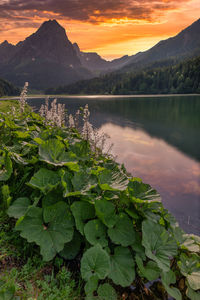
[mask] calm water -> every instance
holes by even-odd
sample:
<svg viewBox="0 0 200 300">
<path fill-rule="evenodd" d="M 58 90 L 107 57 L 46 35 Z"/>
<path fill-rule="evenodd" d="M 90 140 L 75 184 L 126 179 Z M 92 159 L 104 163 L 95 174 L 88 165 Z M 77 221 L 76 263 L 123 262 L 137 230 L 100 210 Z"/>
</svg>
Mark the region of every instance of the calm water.
<svg viewBox="0 0 200 300">
<path fill-rule="evenodd" d="M 70 113 L 74 113 L 78 108 L 88 103 L 91 114 L 91 123 L 96 127 L 109 134 L 114 145 L 112 154 L 117 155 L 118 162 L 124 163 L 127 169 L 134 176 L 141 177 L 143 181 L 149 183 L 160 192 L 164 206 L 174 215 L 183 229 L 189 233 L 194 233 L 200 235 L 200 138 L 199 134 L 200 130 L 200 96 L 178 96 L 176 97 L 137 97 L 132 98 L 122 97 L 118 98 L 114 97 L 99 97 L 69 98 L 61 99 L 58 101 L 65 104 Z M 37 108 L 44 102 L 42 99 L 30 99 L 29 103 Z"/>
</svg>

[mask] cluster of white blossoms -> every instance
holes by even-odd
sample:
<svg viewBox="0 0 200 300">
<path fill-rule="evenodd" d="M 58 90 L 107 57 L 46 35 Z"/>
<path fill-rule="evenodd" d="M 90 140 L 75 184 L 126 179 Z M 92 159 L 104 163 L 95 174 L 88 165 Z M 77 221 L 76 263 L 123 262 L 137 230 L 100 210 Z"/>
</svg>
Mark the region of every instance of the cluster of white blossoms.
<svg viewBox="0 0 200 300">
<path fill-rule="evenodd" d="M 65 125 L 65 120 L 66 116 L 65 111 L 65 104 L 63 104 L 57 103 L 57 99 L 54 99 L 49 108 L 49 98 L 47 97 L 45 101 L 45 105 L 42 105 L 39 111 L 40 115 L 45 118 L 46 124 L 50 124 L 49 125 L 61 127 Z"/>
<path fill-rule="evenodd" d="M 111 149 L 112 151 L 113 144 L 108 143 L 108 141 L 110 137 L 109 135 L 103 132 L 101 132 L 97 129 L 95 129 L 89 121 L 90 113 L 88 107 L 88 103 L 83 110 L 83 126 L 81 134 L 82 134 L 83 139 L 87 140 L 90 143 L 92 151 L 98 156 L 99 155 L 103 153 L 109 155 L 110 155 Z"/>
<path fill-rule="evenodd" d="M 28 82 L 25 82 L 25 84 L 21 93 L 20 96 L 19 102 L 20 106 L 20 112 L 23 113 L 24 113 L 26 103 L 27 97 L 28 86 Z"/>
<path fill-rule="evenodd" d="M 78 130 L 84 140 L 88 141 L 91 147 L 91 150 L 96 154 L 94 155 L 99 155 L 103 153 L 109 156 L 113 145 L 107 142 L 110 137 L 106 133 L 101 132 L 97 129 L 93 128 L 92 124 L 89 121 L 90 113 L 88 107 L 88 103 L 82 110 L 78 110 L 74 117 L 71 113 L 68 118 L 65 109 L 65 105 L 63 104 L 57 103 L 57 98 L 52 101 L 50 109 L 49 108 L 49 98 L 46 98 L 45 105 L 42 105 L 39 111 L 40 115 L 45 118 L 45 123 L 52 126 L 56 126 L 61 127 L 65 125 L 70 128 Z"/>
</svg>

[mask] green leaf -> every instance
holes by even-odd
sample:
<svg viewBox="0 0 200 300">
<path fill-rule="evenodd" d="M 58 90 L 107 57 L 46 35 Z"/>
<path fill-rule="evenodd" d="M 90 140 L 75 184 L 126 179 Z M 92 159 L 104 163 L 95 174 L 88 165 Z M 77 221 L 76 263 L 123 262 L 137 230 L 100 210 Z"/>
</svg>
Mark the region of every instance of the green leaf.
<svg viewBox="0 0 200 300">
<path fill-rule="evenodd" d="M 95 206 L 96 214 L 98 217 L 107 227 L 112 228 L 115 224 L 117 220 L 116 218 L 115 211 L 115 206 L 113 203 L 109 202 L 108 201 L 104 199 L 100 199 L 95 201 Z"/>
<path fill-rule="evenodd" d="M 167 271 L 169 272 L 163 272 L 162 276 L 161 277 L 163 285 L 165 288 L 168 294 L 174 298 L 174 299 L 178 300 L 182 300 L 182 296 L 180 292 L 177 288 L 173 287 L 170 287 L 170 284 L 175 284 L 176 282 L 176 277 L 173 271 L 171 270 Z"/>
<path fill-rule="evenodd" d="M 92 245 L 100 244 L 103 248 L 104 247 L 108 246 L 108 243 L 106 235 L 106 229 L 105 225 L 102 224 L 100 220 L 91 220 L 85 225 L 84 230 L 85 236 L 89 243 Z"/>
<path fill-rule="evenodd" d="M 69 163 L 73 163 L 77 162 L 77 158 L 75 154 L 72 152 L 65 152 L 65 147 L 63 143 L 57 139 L 49 139 L 41 144 L 39 147 L 39 154 L 40 160 L 44 161 L 49 164 L 51 164 L 57 166 L 68 166 Z"/>
<path fill-rule="evenodd" d="M 200 289 L 200 258 L 197 254 L 193 254 L 189 257 L 185 254 L 182 253 L 180 256 L 180 260 L 178 261 L 178 265 L 182 274 L 187 278 L 189 286 L 194 290 L 196 290 Z"/>
<path fill-rule="evenodd" d="M 88 142 L 84 140 L 83 141 L 77 142 L 73 144 L 70 143 L 69 148 L 69 150 L 76 154 L 76 155 L 79 159 L 80 160 L 84 160 L 82 161 L 90 159 L 90 147 Z"/>
<path fill-rule="evenodd" d="M 3 152 L 2 156 L 1 154 L 0 157 L 0 181 L 7 181 L 10 177 L 13 171 L 12 164 L 12 162 L 8 154 L 8 153 Z"/>
<path fill-rule="evenodd" d="M 0 204 L 2 199 L 3 207 L 5 209 L 9 208 L 9 207 L 12 200 L 12 198 L 10 194 L 10 191 L 9 186 L 4 184 L 1 188 L 2 198 L 0 201 Z"/>
<path fill-rule="evenodd" d="M 119 170 L 106 170 L 106 169 L 102 171 L 99 176 L 99 184 L 102 190 L 111 190 L 122 191 L 126 189 L 128 185 L 128 181 L 129 182 L 127 177 L 124 173 Z"/>
<path fill-rule="evenodd" d="M 49 170 L 44 168 L 41 168 L 38 172 L 34 174 L 30 181 L 27 185 L 28 185 L 31 187 L 36 188 L 40 190 L 45 194 L 57 187 L 60 181 L 60 178 L 58 174 L 54 171 Z"/>
<path fill-rule="evenodd" d="M 71 183 L 72 176 L 71 173 L 67 170 L 61 169 L 60 171 L 59 169 L 59 174 L 61 178 L 61 183 L 64 189 L 63 196 L 64 197 L 68 197 L 73 191 L 72 181 Z"/>
<path fill-rule="evenodd" d="M 84 228 L 86 221 L 95 217 L 95 213 L 94 206 L 91 204 L 87 202 L 75 201 L 71 206 L 71 208 L 73 215 L 74 216 L 77 230 L 79 230 L 82 235 L 84 234 Z"/>
<path fill-rule="evenodd" d="M 14 133 L 17 138 L 22 139 L 30 138 L 30 133 L 21 131 L 15 131 Z"/>
<path fill-rule="evenodd" d="M 158 279 L 159 276 L 161 271 L 160 270 L 155 262 L 151 261 L 148 262 L 144 268 L 143 262 L 140 256 L 137 254 L 135 258 L 136 260 L 137 265 L 143 277 L 144 277 L 150 281 L 152 281 Z"/>
<path fill-rule="evenodd" d="M 64 249 L 59 253 L 63 258 L 67 260 L 71 260 L 75 258 L 78 254 L 79 253 L 82 241 L 82 236 L 76 231 L 75 230 L 73 238 L 71 242 L 65 244 Z"/>
<path fill-rule="evenodd" d="M 191 252 L 199 253 L 200 251 L 200 239 L 199 237 L 192 234 L 186 234 L 184 235 L 183 236 L 184 240 L 182 244 L 181 243 L 181 248 L 184 249 L 186 249 L 190 251 Z"/>
<path fill-rule="evenodd" d="M 74 224 L 72 216 L 70 212 L 67 204 L 63 202 L 59 202 L 49 207 L 43 209 L 36 207 L 31 207 L 25 216 L 20 223 L 16 226 L 16 230 L 21 231 L 21 236 L 26 239 L 30 242 L 34 242 L 40 246 L 42 256 L 45 261 L 49 261 L 54 258 L 56 254 L 63 250 L 65 243 L 70 242 L 73 236 L 73 224 Z"/>
<path fill-rule="evenodd" d="M 87 281 L 90 280 L 91 277 L 96 275 L 99 279 L 105 279 L 108 274 L 110 270 L 110 260 L 109 256 L 106 251 L 103 250 L 101 246 L 98 244 L 93 247 L 87 250 L 83 255 L 83 256 L 81 260 L 81 270 L 82 278 Z"/>
<path fill-rule="evenodd" d="M 130 194 L 133 198 L 135 200 L 140 199 L 138 200 L 147 201 L 161 201 L 161 199 L 160 194 L 149 185 L 142 182 L 140 182 L 136 180 L 130 180 L 128 187 L 129 189 Z"/>
<path fill-rule="evenodd" d="M 197 291 L 197 292 L 190 288 L 189 284 L 188 287 L 188 288 L 186 292 L 187 297 L 192 300 L 199 300 L 200 298 L 200 292 Z"/>
<path fill-rule="evenodd" d="M 133 244 L 135 240 L 135 232 L 133 226 L 133 224 L 127 215 L 123 213 L 122 213 L 118 215 L 117 214 L 116 223 L 113 228 L 109 228 L 108 230 L 108 234 L 113 243 L 118 244 L 119 244 L 125 247 Z"/>
<path fill-rule="evenodd" d="M 190 286 L 193 290 L 199 290 L 200 288 L 200 268 L 198 271 L 194 272 L 191 273 L 193 274 L 187 275 L 187 279 Z"/>
<path fill-rule="evenodd" d="M 148 257 L 156 262 L 161 270 L 168 272 L 170 268 L 170 257 L 172 257 L 176 255 L 177 251 L 177 245 L 170 233 L 165 230 L 164 227 L 149 220 L 145 220 L 142 224 L 142 243 L 145 248 L 145 252 L 147 256 Z"/>
<path fill-rule="evenodd" d="M 108 276 L 116 285 L 121 285 L 122 287 L 126 287 L 130 285 L 134 281 L 135 277 L 135 264 L 130 251 L 128 248 L 118 247 L 116 247 L 114 251 L 114 255 L 111 256 L 111 268 L 110 272 Z"/>
<path fill-rule="evenodd" d="M 87 282 L 84 288 L 85 290 L 86 295 L 93 295 L 93 292 L 97 290 L 98 284 L 98 282 L 99 280 L 97 275 L 95 275 L 91 277 L 90 278 Z"/>
<path fill-rule="evenodd" d="M 17 219 L 23 216 L 24 216 L 28 209 L 28 208 L 31 204 L 30 200 L 28 198 L 24 197 L 25 198 L 19 198 L 13 202 L 13 203 L 9 208 L 7 212 L 7 214 L 10 216 L 8 217 L 13 217 Z"/>
<path fill-rule="evenodd" d="M 99 295 L 100 300 L 117 300 L 117 294 L 115 290 L 110 284 L 106 283 L 105 283 L 101 285 L 100 285 L 97 292 L 98 292 L 98 297 Z"/>
<path fill-rule="evenodd" d="M 75 173 L 73 179 L 72 177 L 72 182 L 74 189 L 75 192 L 79 191 L 81 195 L 82 194 L 86 194 L 86 193 L 97 185 L 97 181 L 96 176 L 88 174 L 86 169 L 85 171 L 83 171 Z"/>
</svg>

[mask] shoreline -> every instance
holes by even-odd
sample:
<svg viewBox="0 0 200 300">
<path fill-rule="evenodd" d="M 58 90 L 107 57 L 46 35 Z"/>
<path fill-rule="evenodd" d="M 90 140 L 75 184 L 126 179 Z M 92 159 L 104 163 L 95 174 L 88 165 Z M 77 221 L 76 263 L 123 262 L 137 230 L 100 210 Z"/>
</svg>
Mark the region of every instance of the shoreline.
<svg viewBox="0 0 200 300">
<path fill-rule="evenodd" d="M 156 94 L 132 95 L 46 95 L 40 94 L 42 95 L 32 95 L 34 96 L 29 95 L 28 94 L 27 99 L 39 99 L 48 97 L 51 98 L 67 98 L 65 99 L 72 98 L 92 98 L 90 99 L 99 98 L 141 98 L 149 98 L 154 97 L 152 98 L 160 97 L 164 97 L 162 98 L 169 97 L 175 97 L 182 96 L 180 97 L 193 96 L 199 96 L 200 98 L 200 94 Z M 20 96 L 6 96 L 8 97 L 4 97 L 0 98 L 0 101 L 11 100 L 19 100 Z"/>
</svg>

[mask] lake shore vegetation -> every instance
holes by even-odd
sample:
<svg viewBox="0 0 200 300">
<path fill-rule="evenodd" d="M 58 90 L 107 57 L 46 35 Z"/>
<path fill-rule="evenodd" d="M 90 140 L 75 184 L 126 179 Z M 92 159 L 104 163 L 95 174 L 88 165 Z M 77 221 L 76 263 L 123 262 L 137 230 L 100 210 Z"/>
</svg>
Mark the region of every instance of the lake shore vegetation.
<svg viewBox="0 0 200 300">
<path fill-rule="evenodd" d="M 64 107 L 54 101 L 49 108 L 48 99 L 40 111 L 40 115 L 33 112 L 26 104 L 27 85 L 21 95 L 19 106 L 7 112 L 0 112 L 0 204 L 1 208 L 0 221 L 1 232 L 0 239 L 0 299 L 41 299 L 54 300 L 69 299 L 106 300 L 129 299 L 168 299 L 168 295 L 177 300 L 185 299 L 198 300 L 200 295 L 200 237 L 190 234 L 185 234 L 171 214 L 163 207 L 160 196 L 154 189 L 139 178 L 130 176 L 123 165 L 118 164 L 109 153 L 110 148 L 106 146 L 106 136 L 100 135 L 90 124 L 88 107 L 80 109 L 75 116 L 66 116 Z"/>
</svg>

